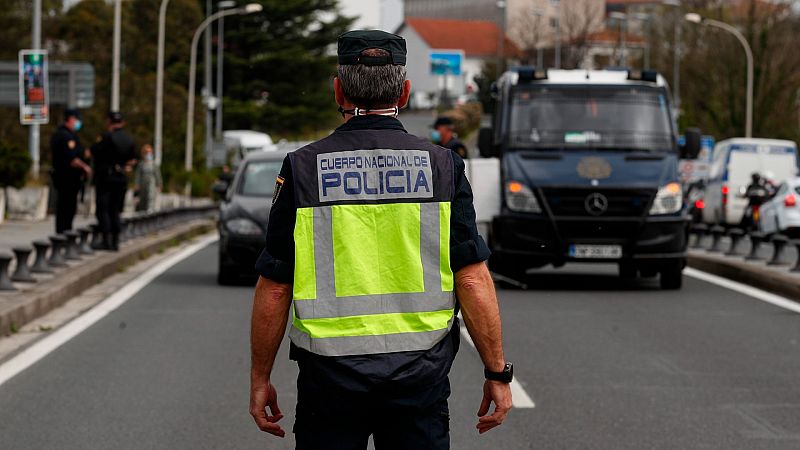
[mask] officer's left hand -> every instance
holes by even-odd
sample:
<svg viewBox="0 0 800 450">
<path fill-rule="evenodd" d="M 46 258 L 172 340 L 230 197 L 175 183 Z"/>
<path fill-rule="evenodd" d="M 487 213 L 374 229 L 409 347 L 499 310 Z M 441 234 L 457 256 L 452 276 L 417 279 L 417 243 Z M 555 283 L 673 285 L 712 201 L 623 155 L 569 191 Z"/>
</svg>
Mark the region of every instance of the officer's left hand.
<svg viewBox="0 0 800 450">
<path fill-rule="evenodd" d="M 263 431 L 279 437 L 285 437 L 285 431 L 276 423 L 284 417 L 281 412 L 277 402 L 277 393 L 274 387 L 270 382 L 265 386 L 252 386 L 250 400 L 250 413 L 253 417 L 258 427 Z M 267 415 L 266 409 L 268 406 L 272 415 Z"/>
<path fill-rule="evenodd" d="M 483 399 L 478 411 L 479 421 L 476 427 L 481 435 L 482 434 L 502 424 L 511 408 L 512 408 L 512 396 L 510 388 L 510 384 L 490 380 L 486 380 L 483 389 Z M 494 412 L 490 415 L 486 415 L 489 411 L 490 406 L 493 401 L 496 406 Z"/>
</svg>

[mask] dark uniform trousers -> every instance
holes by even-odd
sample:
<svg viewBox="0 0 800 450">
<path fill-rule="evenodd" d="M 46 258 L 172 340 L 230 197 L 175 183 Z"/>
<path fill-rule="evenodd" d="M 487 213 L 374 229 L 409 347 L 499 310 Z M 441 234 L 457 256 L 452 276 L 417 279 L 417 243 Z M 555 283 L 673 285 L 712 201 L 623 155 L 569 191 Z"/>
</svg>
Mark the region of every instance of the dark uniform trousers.
<svg viewBox="0 0 800 450">
<path fill-rule="evenodd" d="M 56 233 L 60 234 L 73 228 L 73 220 L 77 210 L 78 195 L 82 186 L 82 182 L 80 178 L 67 176 L 63 177 L 57 174 L 54 177 L 54 187 L 56 191 Z"/>
<path fill-rule="evenodd" d="M 121 229 L 120 218 L 124 203 L 124 198 L 127 187 L 126 181 L 122 180 L 109 180 L 97 184 L 96 189 L 96 215 L 100 231 L 106 233 L 119 234 Z"/>
<path fill-rule="evenodd" d="M 306 369 L 301 362 L 298 380 L 298 399 L 294 429 L 297 450 L 363 450 L 367 448 L 369 436 L 373 436 L 375 447 L 381 450 L 449 450 L 449 413 L 447 400 L 450 394 L 449 380 L 445 377 L 443 381 L 417 391 L 383 392 L 379 390 L 368 392 L 355 392 L 330 386 L 314 379 L 314 371 Z"/>
</svg>

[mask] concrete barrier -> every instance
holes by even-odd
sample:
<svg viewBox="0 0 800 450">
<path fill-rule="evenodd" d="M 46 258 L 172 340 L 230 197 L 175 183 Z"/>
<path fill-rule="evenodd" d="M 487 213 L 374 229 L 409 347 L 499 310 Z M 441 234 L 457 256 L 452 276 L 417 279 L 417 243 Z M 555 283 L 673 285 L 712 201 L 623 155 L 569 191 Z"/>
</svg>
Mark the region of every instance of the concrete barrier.
<svg viewBox="0 0 800 450">
<path fill-rule="evenodd" d="M 47 209 L 49 194 L 49 187 L 29 187 L 17 189 L 8 186 L 5 190 L 6 212 L 7 217 L 14 220 L 37 221 L 44 220 L 47 216 Z"/>
<path fill-rule="evenodd" d="M 160 251 L 166 246 L 172 245 L 210 231 L 215 228 L 214 220 L 201 218 L 174 224 L 170 229 L 130 242 L 118 252 L 103 252 L 87 261 L 81 262 L 64 269 L 57 270 L 54 278 L 34 285 L 29 289 L 22 291 L 2 294 L 0 305 L 0 335 L 10 334 L 25 324 L 62 305 L 70 299 L 110 276 L 138 261 L 146 258 Z M 46 242 L 38 244 L 46 246 Z"/>
</svg>

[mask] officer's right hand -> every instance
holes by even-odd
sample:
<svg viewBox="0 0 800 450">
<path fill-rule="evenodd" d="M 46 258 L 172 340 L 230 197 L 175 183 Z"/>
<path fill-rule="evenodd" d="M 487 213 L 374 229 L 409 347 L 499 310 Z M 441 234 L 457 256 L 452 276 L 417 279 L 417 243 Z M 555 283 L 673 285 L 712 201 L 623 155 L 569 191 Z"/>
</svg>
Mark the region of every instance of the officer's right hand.
<svg viewBox="0 0 800 450">
<path fill-rule="evenodd" d="M 489 380 L 485 380 L 483 391 L 483 399 L 478 411 L 479 421 L 476 427 L 481 435 L 482 434 L 502 424 L 511 408 L 512 408 L 512 396 L 510 388 L 510 384 Z M 493 401 L 496 406 L 494 412 L 487 416 L 490 406 Z"/>
<path fill-rule="evenodd" d="M 265 385 L 251 386 L 250 405 L 250 413 L 253 417 L 258 427 L 263 431 L 279 437 L 285 437 L 285 432 L 277 422 L 283 418 L 277 402 L 277 393 L 273 385 L 269 382 Z M 266 410 L 268 406 L 272 415 L 268 415 Z"/>
</svg>

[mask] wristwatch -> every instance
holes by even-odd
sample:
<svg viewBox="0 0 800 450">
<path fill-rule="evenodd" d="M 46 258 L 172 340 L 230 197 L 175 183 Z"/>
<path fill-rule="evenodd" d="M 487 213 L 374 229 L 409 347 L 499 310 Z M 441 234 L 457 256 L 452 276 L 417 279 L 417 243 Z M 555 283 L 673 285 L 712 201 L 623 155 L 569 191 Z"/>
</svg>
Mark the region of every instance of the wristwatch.
<svg viewBox="0 0 800 450">
<path fill-rule="evenodd" d="M 513 379 L 513 365 L 511 362 L 507 362 L 502 372 L 494 372 L 489 370 L 485 368 L 484 371 L 485 378 L 488 380 L 496 381 L 504 383 L 510 383 Z"/>
</svg>

